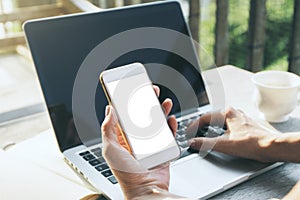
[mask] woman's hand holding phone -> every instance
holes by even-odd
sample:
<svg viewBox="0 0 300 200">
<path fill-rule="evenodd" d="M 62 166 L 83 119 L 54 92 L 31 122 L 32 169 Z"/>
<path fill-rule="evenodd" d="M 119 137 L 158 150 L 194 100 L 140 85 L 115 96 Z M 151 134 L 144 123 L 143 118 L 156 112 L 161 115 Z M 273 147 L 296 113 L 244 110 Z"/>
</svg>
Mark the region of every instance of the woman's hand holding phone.
<svg viewBox="0 0 300 200">
<path fill-rule="evenodd" d="M 112 106 L 107 106 L 105 119 L 102 124 L 103 154 L 108 164 L 110 165 L 111 169 L 117 178 L 127 200 L 128 199 L 138 198 L 143 199 L 147 198 L 152 199 L 166 197 L 179 198 L 172 194 L 168 193 L 169 181 L 170 176 L 169 171 L 169 164 L 167 163 L 149 170 L 145 169 L 130 153 L 122 136 L 118 126 L 118 119 Z M 162 104 L 163 109 L 166 116 L 170 113 L 172 106 L 172 102 L 170 99 L 166 99 Z M 168 120 L 168 124 L 175 135 L 177 128 L 177 122 L 175 117 L 171 116 Z M 159 97 L 159 89 L 157 86 L 153 86 L 155 92 Z"/>
<path fill-rule="evenodd" d="M 118 127 L 120 127 L 120 132 L 123 138 L 123 143 L 134 157 L 144 168 L 149 169 L 174 160 L 180 156 L 180 149 L 175 139 L 169 126 L 163 109 L 152 86 L 152 83 L 143 64 L 139 63 L 130 64 L 103 71 L 100 76 L 100 80 L 103 89 L 109 102 L 114 108 L 116 116 L 118 116 Z"/>
</svg>

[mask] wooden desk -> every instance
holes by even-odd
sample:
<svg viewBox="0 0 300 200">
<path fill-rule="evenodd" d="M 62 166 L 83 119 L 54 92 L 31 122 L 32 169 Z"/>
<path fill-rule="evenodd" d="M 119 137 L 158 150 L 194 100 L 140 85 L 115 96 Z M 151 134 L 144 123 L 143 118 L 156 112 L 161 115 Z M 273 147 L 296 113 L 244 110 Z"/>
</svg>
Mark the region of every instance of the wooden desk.
<svg viewBox="0 0 300 200">
<path fill-rule="evenodd" d="M 241 199 L 267 199 L 272 197 L 277 198 L 283 197 L 293 186 L 300 178 L 300 165 L 288 163 L 259 176 L 235 187 L 212 198 L 213 199 L 232 199 L 236 200 Z M 254 88 L 251 81 L 252 73 L 230 66 L 227 66 L 218 68 L 218 76 L 221 78 L 222 82 L 215 79 L 207 80 L 209 86 L 213 89 L 219 89 L 224 87 L 223 98 L 221 93 L 220 98 L 222 97 L 226 106 L 230 105 L 236 108 L 244 110 L 248 114 L 249 114 L 253 117 L 258 117 L 258 111 L 252 103 L 251 98 Z M 11 132 L 38 131 L 38 129 L 30 129 L 30 127 L 35 127 L 37 121 L 42 128 L 49 127 L 49 120 L 44 113 L 39 116 L 31 117 L 19 122 L 15 123 L 6 127 L 7 132 Z M 274 127 L 284 132 L 291 131 L 300 131 L 300 109 L 299 107 L 291 114 L 291 118 L 288 122 L 280 124 L 273 124 Z M 209 78 L 209 71 L 208 76 Z"/>
</svg>

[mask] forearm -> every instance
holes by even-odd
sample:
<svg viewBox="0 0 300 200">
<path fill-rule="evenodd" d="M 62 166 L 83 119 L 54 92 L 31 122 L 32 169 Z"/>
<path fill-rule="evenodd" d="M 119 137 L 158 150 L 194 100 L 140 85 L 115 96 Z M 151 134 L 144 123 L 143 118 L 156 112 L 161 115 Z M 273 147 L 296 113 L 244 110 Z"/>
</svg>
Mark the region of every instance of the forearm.
<svg viewBox="0 0 300 200">
<path fill-rule="evenodd" d="M 114 173 L 118 180 L 123 192 L 124 196 L 126 200 L 152 200 L 158 199 L 156 200 L 165 199 L 185 199 L 181 197 L 173 194 L 168 191 L 168 184 L 162 184 L 162 183 L 158 181 L 156 177 L 153 177 L 153 174 L 147 173 L 146 172 L 142 173 L 132 173 L 124 172 L 112 169 Z M 160 176 L 161 181 L 164 177 L 163 173 L 161 178 Z"/>
<path fill-rule="evenodd" d="M 300 163 L 300 132 L 294 133 L 286 133 L 278 135 L 277 137 L 273 139 L 268 148 L 266 148 L 267 160 L 270 161 L 278 161 L 289 162 Z"/>
</svg>

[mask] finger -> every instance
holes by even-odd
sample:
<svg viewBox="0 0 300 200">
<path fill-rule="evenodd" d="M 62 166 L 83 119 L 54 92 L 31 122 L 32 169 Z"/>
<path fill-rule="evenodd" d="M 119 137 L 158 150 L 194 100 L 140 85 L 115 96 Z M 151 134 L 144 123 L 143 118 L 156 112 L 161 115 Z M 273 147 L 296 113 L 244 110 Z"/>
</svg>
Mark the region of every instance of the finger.
<svg viewBox="0 0 300 200">
<path fill-rule="evenodd" d="M 131 154 L 124 148 L 123 148 L 119 142 L 119 140 L 120 134 L 117 134 L 118 130 L 117 127 L 118 121 L 116 115 L 112 106 L 107 106 L 106 109 L 106 116 L 103 122 L 101 127 L 102 131 L 103 151 L 102 152 L 104 157 L 106 161 L 110 166 L 113 170 L 116 170 L 128 172 L 134 172 L 145 171 L 145 169 L 141 167 Z"/>
<path fill-rule="evenodd" d="M 114 111 L 112 106 L 106 106 L 105 114 L 106 116 L 103 122 L 101 127 L 102 133 L 103 151 L 105 155 L 109 152 L 108 149 L 123 149 L 120 144 L 119 141 L 117 133 L 117 120 L 115 116 L 114 118 Z"/>
<path fill-rule="evenodd" d="M 191 140 L 191 145 L 189 146 L 193 149 L 203 151 L 212 150 L 226 154 L 234 156 L 242 157 L 252 159 L 258 159 L 254 157 L 253 153 L 245 151 L 242 150 L 250 147 L 245 147 L 250 142 L 246 141 L 234 141 L 229 139 L 223 135 L 215 138 L 195 138 Z"/>
<path fill-rule="evenodd" d="M 221 110 L 216 110 L 218 111 L 208 113 L 201 116 L 198 121 L 198 126 L 201 127 L 207 126 L 209 125 L 214 126 L 218 126 L 222 127 L 224 125 L 225 121 L 225 113 Z"/>
<path fill-rule="evenodd" d="M 190 148 L 195 149 L 193 150 L 206 151 L 212 150 L 217 151 L 223 153 L 230 154 L 232 155 L 236 149 L 234 148 L 234 144 L 232 141 L 228 140 L 228 137 L 220 136 L 219 137 L 211 138 L 194 138 L 189 141 L 190 143 Z"/>
<path fill-rule="evenodd" d="M 117 141 L 117 137 L 115 133 L 116 133 L 117 121 L 116 115 L 114 113 L 112 106 L 108 105 L 109 106 L 106 106 L 105 114 L 106 116 L 103 122 L 101 127 L 102 133 L 102 138 L 108 138 L 108 140 Z"/>
<path fill-rule="evenodd" d="M 243 111 L 234 109 L 233 108 L 229 108 L 226 112 L 226 120 L 227 130 L 231 132 L 234 132 L 239 130 L 242 125 L 249 124 L 253 124 L 252 120 L 248 117 L 247 116 Z"/>
<path fill-rule="evenodd" d="M 185 130 L 186 137 L 190 139 L 190 138 L 194 138 L 196 135 L 198 131 L 199 127 L 199 120 L 198 120 L 196 121 L 195 121 L 187 125 L 186 132 Z"/>
<path fill-rule="evenodd" d="M 208 113 L 203 115 L 199 118 L 198 122 L 192 122 L 194 123 L 190 125 L 192 126 L 195 126 L 196 124 L 200 127 L 205 127 L 203 126 L 209 125 L 212 117 L 212 113 Z"/>
<path fill-rule="evenodd" d="M 172 100 L 170 98 L 166 98 L 162 104 L 163 109 L 166 116 L 168 116 L 172 108 L 173 104 Z"/>
<path fill-rule="evenodd" d="M 124 140 L 122 135 L 118 135 L 118 139 L 120 144 L 123 145 L 125 145 L 126 144 Z"/>
<path fill-rule="evenodd" d="M 178 125 L 176 119 L 174 115 L 170 116 L 168 119 L 168 123 L 172 131 L 174 136 L 175 136 L 177 131 Z"/>
<path fill-rule="evenodd" d="M 240 115 L 242 113 L 237 110 L 231 107 L 228 107 L 225 112 L 220 110 L 213 112 L 208 113 L 201 116 L 199 119 L 198 123 L 199 127 L 201 127 L 209 125 L 215 125 L 222 126 L 227 118 L 234 118 Z"/>
<path fill-rule="evenodd" d="M 239 117 L 237 116 L 241 116 L 241 112 L 238 110 L 231 107 L 228 107 L 225 112 L 226 119 L 229 118 L 229 119 Z"/>
<path fill-rule="evenodd" d="M 214 147 L 215 149 L 215 145 L 217 142 L 217 139 L 215 138 L 204 138 L 200 137 L 198 138 L 193 138 L 189 141 L 190 145 L 190 148 L 196 150 L 198 150 L 199 151 L 203 145 L 205 143 L 209 143 L 214 144 L 214 145 L 213 145 L 211 150 L 213 150 Z"/>
<path fill-rule="evenodd" d="M 158 98 L 160 94 L 160 89 L 157 85 L 153 85 L 153 88 L 157 96 Z"/>
<path fill-rule="evenodd" d="M 246 115 L 244 111 L 240 109 L 237 109 L 238 112 L 244 115 Z"/>
<path fill-rule="evenodd" d="M 128 143 L 122 134 L 120 134 L 122 133 L 118 134 L 118 140 L 120 145 L 129 152 L 132 153 L 132 151 Z"/>
</svg>

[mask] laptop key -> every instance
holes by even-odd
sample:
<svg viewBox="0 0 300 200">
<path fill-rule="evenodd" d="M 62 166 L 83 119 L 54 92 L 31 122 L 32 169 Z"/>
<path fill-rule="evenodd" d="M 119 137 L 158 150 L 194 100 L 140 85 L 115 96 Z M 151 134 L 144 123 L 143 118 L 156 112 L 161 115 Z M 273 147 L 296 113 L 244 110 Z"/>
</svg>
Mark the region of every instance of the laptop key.
<svg viewBox="0 0 300 200">
<path fill-rule="evenodd" d="M 183 124 L 182 123 L 181 121 L 177 121 L 178 128 L 179 127 Z"/>
<path fill-rule="evenodd" d="M 188 140 L 185 134 L 183 135 L 179 135 L 177 136 L 176 134 L 176 140 L 180 142 L 183 142 Z"/>
<path fill-rule="evenodd" d="M 100 151 L 97 151 L 93 152 L 96 157 L 101 157 L 102 155 L 101 149 Z"/>
<path fill-rule="evenodd" d="M 183 148 L 187 148 L 189 145 L 188 146 L 188 141 L 184 141 L 182 142 L 178 141 L 178 145 Z"/>
<path fill-rule="evenodd" d="M 95 159 L 88 162 L 93 166 L 97 165 L 101 163 L 98 159 Z"/>
<path fill-rule="evenodd" d="M 184 134 L 176 134 L 175 138 L 177 139 L 175 140 L 182 141 L 184 139 L 186 139 L 186 135 Z"/>
<path fill-rule="evenodd" d="M 180 135 L 185 134 L 186 131 L 184 130 L 177 130 L 176 135 Z"/>
<path fill-rule="evenodd" d="M 97 159 L 101 162 L 101 163 L 106 162 L 104 158 L 101 156 Z"/>
<path fill-rule="evenodd" d="M 109 168 L 106 164 L 101 164 L 101 165 L 94 167 L 97 169 L 95 170 L 102 171 L 103 171 Z"/>
<path fill-rule="evenodd" d="M 184 125 L 187 125 L 191 123 L 192 121 L 192 119 L 188 118 L 190 119 L 186 119 L 182 121 L 183 126 Z"/>
<path fill-rule="evenodd" d="M 113 184 L 114 184 L 118 183 L 117 179 L 113 176 L 109 177 L 108 176 L 108 180 Z"/>
<path fill-rule="evenodd" d="M 198 115 L 193 117 L 192 116 L 191 120 L 194 121 L 198 120 L 200 117 L 200 115 Z"/>
<path fill-rule="evenodd" d="M 183 127 L 178 127 L 178 128 L 177 132 L 180 133 L 180 132 L 185 133 L 185 132 L 187 128 L 186 126 L 181 126 Z"/>
<path fill-rule="evenodd" d="M 107 170 L 100 173 L 105 177 L 108 177 L 112 175 L 112 173 L 110 169 Z"/>
<path fill-rule="evenodd" d="M 90 154 L 90 152 L 88 151 L 83 152 L 79 153 L 80 156 L 84 156 L 88 154 Z"/>
<path fill-rule="evenodd" d="M 182 130 L 185 131 L 187 128 L 187 126 L 183 125 L 179 126 L 178 125 L 178 130 Z"/>
<path fill-rule="evenodd" d="M 87 161 L 89 161 L 95 159 L 95 158 L 96 157 L 91 154 L 86 154 L 88 155 L 84 155 L 83 158 Z"/>
<path fill-rule="evenodd" d="M 208 133 L 204 136 L 209 137 L 215 137 L 223 135 L 225 131 L 224 129 L 217 126 L 209 126 L 207 132 Z"/>
<path fill-rule="evenodd" d="M 94 153 L 97 152 L 101 152 L 103 150 L 99 147 L 95 148 L 90 150 Z"/>
</svg>

